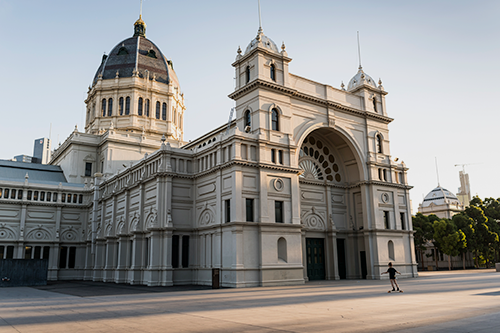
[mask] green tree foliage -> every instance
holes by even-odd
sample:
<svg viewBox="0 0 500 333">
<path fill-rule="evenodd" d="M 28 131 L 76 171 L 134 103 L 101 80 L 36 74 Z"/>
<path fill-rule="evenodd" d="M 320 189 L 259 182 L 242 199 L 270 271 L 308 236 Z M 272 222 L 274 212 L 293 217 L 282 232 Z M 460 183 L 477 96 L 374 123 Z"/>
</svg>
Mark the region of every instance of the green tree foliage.
<svg viewBox="0 0 500 333">
<path fill-rule="evenodd" d="M 433 237 L 433 228 L 428 216 L 426 216 L 421 213 L 417 213 L 416 216 L 413 216 L 412 219 L 413 228 L 415 232 L 414 236 L 415 248 L 419 251 L 420 255 L 420 261 L 423 265 L 423 255 L 426 250 L 426 244 L 432 241 Z"/>
<path fill-rule="evenodd" d="M 444 254 L 448 255 L 449 270 L 453 269 L 452 268 L 451 263 L 451 256 L 457 256 L 460 254 L 460 250 L 466 247 L 466 237 L 464 233 L 460 230 L 456 231 L 456 227 L 452 221 L 448 219 L 441 219 L 433 223 L 434 235 L 433 233 L 434 240 L 440 244 L 440 249 Z"/>
</svg>

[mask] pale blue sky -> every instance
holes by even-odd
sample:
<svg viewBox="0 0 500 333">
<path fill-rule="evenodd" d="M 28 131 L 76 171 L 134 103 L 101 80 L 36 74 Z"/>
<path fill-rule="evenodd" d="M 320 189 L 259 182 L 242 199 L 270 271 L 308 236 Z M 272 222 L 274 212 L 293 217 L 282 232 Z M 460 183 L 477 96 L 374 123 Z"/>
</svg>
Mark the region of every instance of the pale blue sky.
<svg viewBox="0 0 500 333">
<path fill-rule="evenodd" d="M 500 157 L 498 153 L 499 101 L 499 63 L 500 1 L 337 1 L 261 0 L 264 33 L 279 45 L 284 41 L 291 59 L 290 72 L 338 88 L 342 80 L 347 83 L 358 70 L 356 31 L 360 31 L 363 69 L 375 79 L 382 78 L 384 87 L 390 93 L 386 98 L 389 116 L 396 120 L 390 125 L 391 155 L 403 159 L 409 168 L 409 183 L 415 187 L 411 192 L 414 211 L 424 196 L 437 185 L 434 158 L 438 157 L 441 185 L 456 194 L 459 184 L 457 163 L 481 163 L 468 166 L 473 193 L 483 197 L 500 197 Z M 3 24 L 1 55 L 1 104 L 0 159 L 8 159 L 19 154 L 32 155 L 33 139 L 48 136 L 51 122 L 53 147 L 66 138 L 76 125 L 83 131 L 85 94 L 104 52 L 108 53 L 116 44 L 132 35 L 139 8 L 139 0 L 104 1 L 42 1 L 0 0 L 0 18 Z M 233 103 L 227 96 L 234 88 L 232 63 L 239 45 L 243 48 L 255 37 L 258 27 L 257 1 L 173 1 L 145 0 L 142 16 L 147 25 L 147 36 L 172 60 L 186 98 L 185 139 L 190 140 L 226 122 Z"/>
</svg>

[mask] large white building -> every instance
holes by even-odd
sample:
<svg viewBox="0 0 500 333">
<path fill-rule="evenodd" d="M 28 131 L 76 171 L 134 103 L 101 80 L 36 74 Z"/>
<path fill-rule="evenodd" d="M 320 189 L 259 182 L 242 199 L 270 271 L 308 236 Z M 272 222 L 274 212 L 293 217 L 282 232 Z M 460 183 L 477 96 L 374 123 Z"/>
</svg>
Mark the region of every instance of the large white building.
<svg viewBox="0 0 500 333">
<path fill-rule="evenodd" d="M 378 279 L 391 260 L 404 277 L 417 277 L 417 271 L 410 211 L 409 187 L 406 181 L 407 168 L 391 159 L 388 124 L 392 122 L 385 105 L 386 92 L 360 67 L 347 86 L 339 89 L 289 73 L 290 58 L 283 44 L 280 48 L 260 30 L 244 51 L 239 49 L 233 64 L 236 74 L 236 89 L 229 95 L 236 103 L 236 119 L 188 143 L 183 141 L 184 97 L 172 64 L 154 43 L 146 38 L 146 26 L 140 17 L 134 25 L 134 36 L 116 44 L 99 66 L 88 92 L 85 129 L 81 133 L 77 128 L 52 155 L 51 165 L 29 170 L 25 164 L 12 162 L 0 165 L 5 172 L 0 173 L 0 249 L 2 257 L 26 258 L 49 257 L 49 279 L 79 279 L 149 285 L 212 284 L 212 268 L 219 268 L 221 286 L 235 287 L 298 284 L 317 279 Z"/>
</svg>

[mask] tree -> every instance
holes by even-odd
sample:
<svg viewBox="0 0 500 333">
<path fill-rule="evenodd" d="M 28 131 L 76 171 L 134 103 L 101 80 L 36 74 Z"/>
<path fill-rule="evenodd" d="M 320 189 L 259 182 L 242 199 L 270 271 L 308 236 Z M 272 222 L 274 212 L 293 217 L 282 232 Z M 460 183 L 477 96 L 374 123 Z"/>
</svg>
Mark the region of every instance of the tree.
<svg viewBox="0 0 500 333">
<path fill-rule="evenodd" d="M 423 268 L 423 253 L 427 250 L 426 246 L 428 242 L 432 241 L 433 237 L 433 231 L 432 224 L 429 220 L 429 217 L 424 215 L 419 212 L 412 219 L 413 228 L 415 232 L 414 236 L 415 248 L 419 251 L 420 255 L 420 260 Z"/>
<path fill-rule="evenodd" d="M 466 253 L 470 251 L 471 253 L 474 246 L 474 240 L 475 242 L 474 233 L 474 229 L 473 225 L 474 221 L 471 218 L 464 214 L 458 214 L 453 216 L 452 220 L 458 230 L 465 234 L 466 240 L 466 246 L 462 248 L 459 252 L 462 256 L 463 269 L 466 269 L 465 265 L 465 261 Z"/>
<path fill-rule="evenodd" d="M 434 234 L 433 236 L 435 241 L 437 241 L 440 245 L 441 251 L 448 256 L 449 271 L 452 269 L 451 260 L 451 256 L 457 256 L 462 248 L 465 248 L 466 244 L 466 236 L 461 230 L 457 231 L 455 226 L 451 220 L 447 219 L 441 219 L 433 223 Z"/>
</svg>

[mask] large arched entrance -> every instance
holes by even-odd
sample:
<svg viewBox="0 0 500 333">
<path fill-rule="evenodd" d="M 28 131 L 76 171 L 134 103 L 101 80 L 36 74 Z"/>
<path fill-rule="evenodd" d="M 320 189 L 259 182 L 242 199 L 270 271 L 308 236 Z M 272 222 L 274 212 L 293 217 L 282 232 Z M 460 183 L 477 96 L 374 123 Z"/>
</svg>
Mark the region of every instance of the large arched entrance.
<svg viewBox="0 0 500 333">
<path fill-rule="evenodd" d="M 301 144 L 298 154 L 298 165 L 302 170 L 299 180 L 300 184 L 300 214 L 303 227 L 303 258 L 305 265 L 305 276 L 308 280 L 358 278 L 365 278 L 367 273 L 366 253 L 363 234 L 363 217 L 366 210 L 362 198 L 360 183 L 364 176 L 360 155 L 351 140 L 343 134 L 331 128 L 319 128 L 306 135 Z"/>
</svg>

